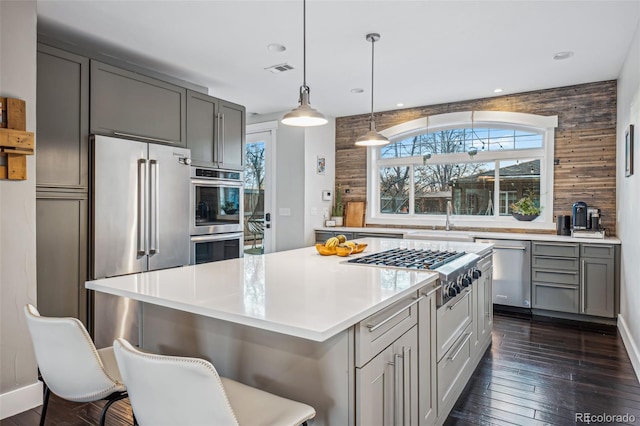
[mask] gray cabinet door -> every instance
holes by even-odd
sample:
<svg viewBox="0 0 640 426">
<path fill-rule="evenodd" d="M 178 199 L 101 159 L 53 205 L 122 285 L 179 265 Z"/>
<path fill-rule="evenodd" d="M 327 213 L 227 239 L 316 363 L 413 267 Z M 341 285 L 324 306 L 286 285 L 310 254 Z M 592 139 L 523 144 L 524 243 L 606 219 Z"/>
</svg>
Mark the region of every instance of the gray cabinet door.
<svg viewBox="0 0 640 426">
<path fill-rule="evenodd" d="M 87 230 L 88 204 L 86 194 L 52 193 L 37 193 L 36 207 L 37 289 L 37 302 L 40 313 L 45 316 L 78 318 L 87 326 L 87 300 L 84 285 L 87 275 Z"/>
<path fill-rule="evenodd" d="M 219 148 L 220 154 L 218 160 L 222 168 L 243 170 L 244 166 L 244 150 L 246 135 L 246 114 L 245 107 L 225 101 L 220 101 L 220 106 L 219 110 L 221 122 Z"/>
<path fill-rule="evenodd" d="M 192 164 L 202 166 L 209 166 L 216 165 L 218 155 L 217 150 L 217 140 L 219 120 L 218 119 L 219 100 L 206 95 L 191 91 L 187 91 L 187 146 L 191 151 Z"/>
<path fill-rule="evenodd" d="M 356 370 L 356 424 L 365 425 L 418 425 L 418 373 L 417 327 L 413 327 L 363 367 Z"/>
<path fill-rule="evenodd" d="M 614 317 L 614 259 L 598 258 L 581 258 L 581 289 L 582 293 L 581 308 L 581 313 L 606 317 Z"/>
<path fill-rule="evenodd" d="M 37 55 L 37 148 L 36 165 L 38 186 L 51 186 L 73 190 L 82 189 L 86 191 L 88 183 L 89 85 L 89 59 L 44 45 L 39 44 Z"/>
<path fill-rule="evenodd" d="M 186 89 L 156 79 L 92 60 L 91 65 L 91 97 L 90 104 L 91 112 L 90 125 L 91 133 L 141 139 L 147 141 L 186 146 Z"/>
<path fill-rule="evenodd" d="M 436 306 L 434 294 L 420 302 L 418 307 L 419 311 L 418 327 L 419 371 L 418 375 L 419 395 L 419 406 L 420 424 L 426 426 L 436 424 L 437 411 L 436 380 L 437 373 L 436 352 Z"/>
</svg>

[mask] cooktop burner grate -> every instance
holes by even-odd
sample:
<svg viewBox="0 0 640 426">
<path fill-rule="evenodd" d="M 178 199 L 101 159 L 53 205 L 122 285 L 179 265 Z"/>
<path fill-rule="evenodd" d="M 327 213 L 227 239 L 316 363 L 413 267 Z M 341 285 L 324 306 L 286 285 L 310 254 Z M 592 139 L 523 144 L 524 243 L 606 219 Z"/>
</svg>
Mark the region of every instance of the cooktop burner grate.
<svg viewBox="0 0 640 426">
<path fill-rule="evenodd" d="M 397 248 L 349 260 L 347 261 L 351 263 L 365 265 L 383 266 L 412 269 L 425 270 L 434 270 L 464 255 L 466 252 L 444 251 L 425 249 L 417 249 Z"/>
</svg>

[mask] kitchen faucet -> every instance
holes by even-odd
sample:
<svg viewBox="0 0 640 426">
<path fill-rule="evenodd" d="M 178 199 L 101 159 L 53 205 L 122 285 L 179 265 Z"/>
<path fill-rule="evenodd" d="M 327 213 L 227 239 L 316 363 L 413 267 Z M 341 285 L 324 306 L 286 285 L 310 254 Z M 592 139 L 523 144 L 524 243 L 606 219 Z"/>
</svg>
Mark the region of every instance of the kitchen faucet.
<svg viewBox="0 0 640 426">
<path fill-rule="evenodd" d="M 452 213 L 452 205 L 450 200 L 448 200 L 446 206 L 446 215 L 445 230 L 447 231 L 451 230 L 451 227 L 452 225 L 450 221 L 450 217 Z"/>
</svg>

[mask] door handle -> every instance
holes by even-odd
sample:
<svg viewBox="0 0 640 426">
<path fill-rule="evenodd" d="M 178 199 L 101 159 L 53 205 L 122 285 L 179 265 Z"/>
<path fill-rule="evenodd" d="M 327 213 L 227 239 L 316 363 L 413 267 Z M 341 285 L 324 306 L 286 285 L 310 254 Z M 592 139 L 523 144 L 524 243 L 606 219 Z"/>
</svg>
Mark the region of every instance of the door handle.
<svg viewBox="0 0 640 426">
<path fill-rule="evenodd" d="M 159 227 L 158 218 L 158 199 L 159 195 L 158 176 L 158 172 L 159 164 L 157 160 L 150 160 L 150 204 L 149 227 L 150 242 L 149 245 L 149 254 L 154 254 L 159 253 L 159 244 L 158 231 Z"/>
<path fill-rule="evenodd" d="M 146 204 L 145 200 L 146 190 L 146 159 L 138 159 L 138 202 L 137 235 L 137 252 L 138 256 L 143 256 L 147 254 L 146 249 L 146 240 L 145 236 L 146 224 Z"/>
</svg>

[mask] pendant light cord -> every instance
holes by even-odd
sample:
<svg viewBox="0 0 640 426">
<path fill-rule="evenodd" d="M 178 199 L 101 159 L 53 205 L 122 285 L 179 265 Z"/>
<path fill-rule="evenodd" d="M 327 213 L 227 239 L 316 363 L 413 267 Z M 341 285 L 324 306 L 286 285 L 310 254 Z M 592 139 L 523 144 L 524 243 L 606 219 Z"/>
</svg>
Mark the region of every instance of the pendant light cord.
<svg viewBox="0 0 640 426">
<path fill-rule="evenodd" d="M 373 38 L 371 39 L 372 49 L 372 54 L 371 81 L 371 109 L 370 122 L 374 122 L 374 113 L 373 115 L 374 107 L 374 49 L 375 39 Z"/>
<path fill-rule="evenodd" d="M 308 92 L 309 90 L 306 81 L 306 0 L 303 0 L 303 85 L 304 89 Z"/>
</svg>

